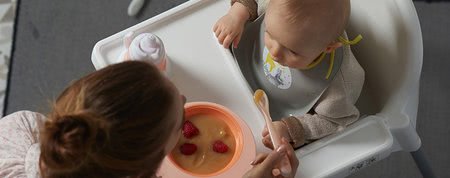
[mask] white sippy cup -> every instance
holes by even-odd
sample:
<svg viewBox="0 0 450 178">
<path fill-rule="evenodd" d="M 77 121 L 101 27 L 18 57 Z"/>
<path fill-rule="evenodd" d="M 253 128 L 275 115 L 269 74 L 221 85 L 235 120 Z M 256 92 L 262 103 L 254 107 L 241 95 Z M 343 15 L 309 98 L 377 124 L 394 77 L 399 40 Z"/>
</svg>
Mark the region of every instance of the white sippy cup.
<svg viewBox="0 0 450 178">
<path fill-rule="evenodd" d="M 122 58 L 124 61 L 129 60 L 137 60 L 149 62 L 157 66 L 159 69 L 167 74 L 168 70 L 168 60 L 162 40 L 157 36 L 151 33 L 143 33 L 133 38 L 134 34 L 135 33 L 131 32 L 126 34 L 124 38 L 124 43 L 126 50 Z"/>
</svg>

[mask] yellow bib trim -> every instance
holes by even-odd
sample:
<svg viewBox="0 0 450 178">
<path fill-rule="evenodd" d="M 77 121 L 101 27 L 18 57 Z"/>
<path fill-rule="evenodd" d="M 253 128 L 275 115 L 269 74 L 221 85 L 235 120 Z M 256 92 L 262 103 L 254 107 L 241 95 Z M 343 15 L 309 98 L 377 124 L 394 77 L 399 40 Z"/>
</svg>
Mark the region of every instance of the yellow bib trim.
<svg viewBox="0 0 450 178">
<path fill-rule="evenodd" d="M 345 45 L 354 45 L 358 43 L 364 38 L 360 34 L 352 40 L 348 40 L 341 36 L 338 37 L 338 41 L 344 44 Z M 330 55 L 330 64 L 326 75 L 326 79 L 330 79 L 329 78 L 333 69 L 335 57 L 335 50 L 333 50 Z M 312 63 L 307 66 L 307 69 L 310 69 L 315 67 L 323 60 L 326 55 L 326 52 L 322 52 L 319 56 L 319 57 L 315 59 Z"/>
</svg>

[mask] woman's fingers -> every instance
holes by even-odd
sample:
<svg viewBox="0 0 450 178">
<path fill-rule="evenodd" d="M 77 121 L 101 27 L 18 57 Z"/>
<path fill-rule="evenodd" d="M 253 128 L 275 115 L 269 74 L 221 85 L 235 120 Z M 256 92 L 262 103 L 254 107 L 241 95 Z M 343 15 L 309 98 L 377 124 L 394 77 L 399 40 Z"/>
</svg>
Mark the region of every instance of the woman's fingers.
<svg viewBox="0 0 450 178">
<path fill-rule="evenodd" d="M 264 162 L 264 159 L 269 155 L 266 153 L 261 153 L 257 155 L 254 161 L 251 162 L 251 165 L 255 165 L 260 164 L 263 160 Z"/>
<path fill-rule="evenodd" d="M 272 170 L 272 175 L 276 177 L 278 177 L 282 174 L 281 173 L 280 169 L 276 168 Z"/>
<path fill-rule="evenodd" d="M 283 145 L 289 145 L 289 147 L 287 149 L 286 154 L 289 159 L 289 161 L 290 161 L 293 172 L 295 173 L 299 165 L 299 163 L 298 159 L 295 154 L 295 152 L 288 142 L 286 138 L 283 137 L 282 140 Z"/>
<path fill-rule="evenodd" d="M 271 170 L 278 165 L 281 159 L 286 155 L 286 151 L 287 151 L 286 145 L 281 145 L 277 150 L 270 152 L 263 162 L 262 161 L 261 166 L 265 169 L 269 169 Z"/>
<path fill-rule="evenodd" d="M 299 163 L 297 156 L 296 157 L 295 152 L 291 145 L 288 143 L 287 139 L 283 137 L 281 140 L 282 145 L 287 145 L 289 146 L 286 151 L 286 155 L 288 158 L 291 165 L 291 176 L 288 177 L 295 177 L 295 175 L 297 172 L 297 170 Z"/>
</svg>

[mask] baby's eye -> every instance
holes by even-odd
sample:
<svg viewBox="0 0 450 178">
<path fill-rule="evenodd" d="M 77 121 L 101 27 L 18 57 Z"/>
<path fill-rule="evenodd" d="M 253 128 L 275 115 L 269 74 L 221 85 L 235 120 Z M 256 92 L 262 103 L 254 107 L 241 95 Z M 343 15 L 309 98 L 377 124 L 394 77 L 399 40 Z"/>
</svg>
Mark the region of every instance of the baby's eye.
<svg viewBox="0 0 450 178">
<path fill-rule="evenodd" d="M 297 55 L 297 53 L 289 49 L 289 52 L 294 55 Z"/>
</svg>

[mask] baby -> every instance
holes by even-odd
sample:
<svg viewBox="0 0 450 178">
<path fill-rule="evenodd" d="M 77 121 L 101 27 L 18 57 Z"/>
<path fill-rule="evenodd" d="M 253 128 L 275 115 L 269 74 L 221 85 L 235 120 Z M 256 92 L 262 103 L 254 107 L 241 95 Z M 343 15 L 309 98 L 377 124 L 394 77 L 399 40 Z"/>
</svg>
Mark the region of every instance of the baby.
<svg viewBox="0 0 450 178">
<path fill-rule="evenodd" d="M 218 40 L 226 49 L 233 43 L 235 49 L 238 45 L 245 23 L 253 20 L 265 13 L 265 44 L 273 59 L 282 65 L 292 68 L 303 70 L 313 66 L 323 53 L 330 53 L 343 46 L 343 60 L 340 68 L 328 87 L 310 111 L 304 115 L 286 117 L 274 122 L 275 127 L 280 136 L 288 138 L 292 146 L 296 148 L 341 130 L 359 118 L 359 111 L 354 105 L 360 94 L 364 81 L 364 72 L 352 53 L 348 44 L 354 43 L 348 40 L 345 30 L 350 13 L 350 0 L 231 0 L 232 6 L 228 13 L 217 21 L 213 29 Z M 269 148 L 272 144 L 267 129 L 263 129 L 263 143 Z"/>
</svg>

